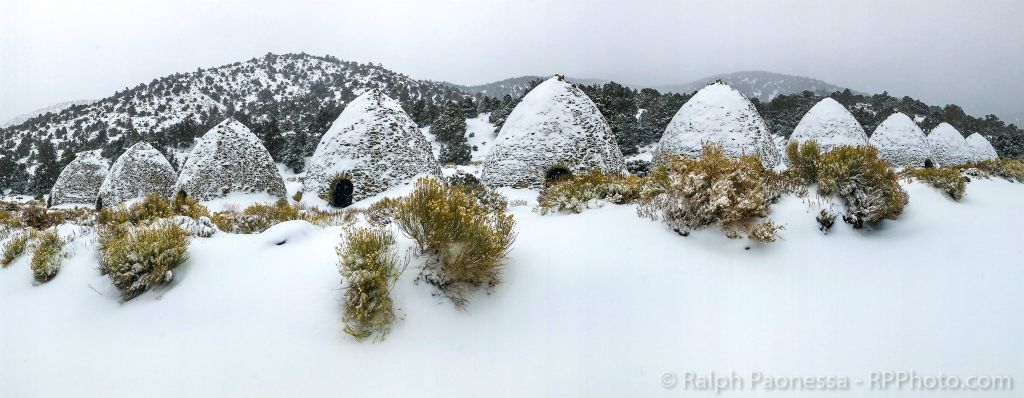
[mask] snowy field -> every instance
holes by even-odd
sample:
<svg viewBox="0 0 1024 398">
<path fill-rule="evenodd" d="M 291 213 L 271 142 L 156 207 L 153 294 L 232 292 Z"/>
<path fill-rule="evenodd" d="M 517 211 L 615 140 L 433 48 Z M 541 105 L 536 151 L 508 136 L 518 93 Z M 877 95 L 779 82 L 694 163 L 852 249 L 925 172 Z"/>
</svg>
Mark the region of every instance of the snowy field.
<svg viewBox="0 0 1024 398">
<path fill-rule="evenodd" d="M 174 284 L 120 305 L 116 290 L 97 270 L 95 238 L 80 236 L 59 275 L 46 285 L 34 286 L 26 257 L 0 272 L 0 397 L 115 397 L 326 396 L 363 397 L 576 396 L 599 397 L 691 395 L 680 386 L 664 388 L 663 374 L 761 372 L 769 375 L 842 376 L 867 382 L 871 370 L 900 370 L 961 376 L 1009 375 L 1024 383 L 1024 250 L 1019 229 L 1024 222 L 1024 185 L 995 180 L 975 180 L 960 204 L 919 183 L 906 186 L 912 200 L 901 219 L 871 231 L 855 231 L 840 222 L 827 237 L 819 232 L 807 200 L 789 196 L 772 209 L 772 218 L 785 224 L 783 239 L 767 247 L 729 239 L 713 228 L 681 238 L 659 223 L 636 217 L 634 206 L 607 205 L 576 215 L 538 215 L 528 206 L 513 207 L 519 235 L 507 262 L 505 280 L 492 294 L 475 296 L 468 311 L 459 311 L 424 284 L 414 284 L 420 261 L 415 257 L 393 293 L 401 318 L 385 341 L 358 343 L 341 331 L 341 282 L 334 248 L 340 241 L 341 228 L 318 228 L 300 221 L 281 224 L 260 235 L 221 235 L 192 241 L 189 261 L 177 270 Z M 1019 396 L 1012 392 L 878 392 L 853 384 L 848 392 L 826 396 Z M 823 394 L 752 391 L 749 383 L 744 391 L 724 393 L 720 396 L 815 396 Z M 399 239 L 402 254 L 413 245 L 405 237 Z"/>
</svg>

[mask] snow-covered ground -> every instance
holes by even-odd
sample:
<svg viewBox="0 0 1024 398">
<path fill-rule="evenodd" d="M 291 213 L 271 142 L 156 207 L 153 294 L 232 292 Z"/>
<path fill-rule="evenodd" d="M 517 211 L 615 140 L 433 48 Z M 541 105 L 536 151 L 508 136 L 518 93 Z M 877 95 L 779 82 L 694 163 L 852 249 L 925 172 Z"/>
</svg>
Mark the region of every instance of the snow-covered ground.
<svg viewBox="0 0 1024 398">
<path fill-rule="evenodd" d="M 783 239 L 767 247 L 729 239 L 713 228 L 681 238 L 659 223 L 636 217 L 634 206 L 608 205 L 576 215 L 538 215 L 528 206 L 512 207 L 519 235 L 507 262 L 504 281 L 492 294 L 475 296 L 467 312 L 458 310 L 414 280 L 420 263 L 415 257 L 392 294 L 401 318 L 383 343 L 358 343 L 341 331 L 341 280 L 333 247 L 341 241 L 341 227 L 318 228 L 300 221 L 282 224 L 261 235 L 221 235 L 192 241 L 189 261 L 177 271 L 174 284 L 121 305 L 109 280 L 96 271 L 95 240 L 79 236 L 60 274 L 48 284 L 33 286 L 27 257 L 0 271 L 0 397 L 226 396 L 345 396 L 349 397 L 466 396 L 685 396 L 684 387 L 663 388 L 663 374 L 738 372 L 745 377 L 756 371 L 775 376 L 845 376 L 866 382 L 872 370 L 900 370 L 960 376 L 1009 375 L 1024 382 L 1024 268 L 1019 230 L 1024 220 L 1024 185 L 995 180 L 975 180 L 959 204 L 924 184 L 908 184 L 911 201 L 902 218 L 871 231 L 855 231 L 840 222 L 827 237 L 817 230 L 810 199 L 787 197 L 772 209 L 772 218 L 785 224 Z M 721 396 L 813 396 L 817 394 L 752 391 L 748 381 L 745 390 Z M 943 391 L 901 391 L 898 396 L 963 397 L 972 393 Z M 865 385 L 851 385 L 849 396 L 878 395 Z M 401 237 L 401 254 L 411 247 L 411 240 Z M 1015 392 L 988 393 L 983 396 L 1015 396 Z M 532 194 L 517 189 L 517 198 Z"/>
</svg>

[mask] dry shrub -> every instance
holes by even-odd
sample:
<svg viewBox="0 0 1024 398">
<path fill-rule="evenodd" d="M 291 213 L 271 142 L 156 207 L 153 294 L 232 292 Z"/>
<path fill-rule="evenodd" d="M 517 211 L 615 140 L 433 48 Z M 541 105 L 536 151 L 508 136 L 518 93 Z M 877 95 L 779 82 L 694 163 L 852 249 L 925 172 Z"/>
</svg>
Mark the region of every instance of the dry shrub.
<svg viewBox="0 0 1024 398">
<path fill-rule="evenodd" d="M 698 229 L 717 223 L 729 238 L 745 237 L 764 242 L 773 242 L 781 227 L 767 218 L 769 206 L 785 192 L 786 186 L 783 176 L 764 168 L 758 157 L 749 155 L 735 159 L 727 157 L 718 145 L 704 145 L 700 158 L 694 159 L 671 157 L 665 160 L 667 171 L 664 192 L 641 202 L 637 212 L 643 217 L 662 220 L 678 233 L 688 235 L 691 230 Z"/>
<path fill-rule="evenodd" d="M 108 275 L 121 294 L 122 301 L 127 301 L 140 295 L 154 286 L 170 282 L 173 278 L 173 270 L 187 260 L 187 251 L 190 239 L 188 233 L 173 221 L 164 219 L 142 226 L 135 226 L 125 223 L 113 225 L 99 229 L 98 239 L 100 250 L 100 271 Z"/>
<path fill-rule="evenodd" d="M 949 168 L 923 168 L 919 169 L 910 169 L 905 171 L 905 173 L 920 181 L 924 182 L 938 189 L 954 200 L 958 201 L 963 198 L 969 180 L 960 173 L 957 169 Z"/>
<path fill-rule="evenodd" d="M 384 225 L 390 222 L 397 214 L 397 207 L 399 200 L 387 197 L 384 198 L 373 203 L 365 212 L 367 219 L 367 221 L 374 225 Z"/>
<path fill-rule="evenodd" d="M 787 172 L 791 177 L 804 184 L 812 184 L 817 182 L 817 166 L 820 160 L 821 156 L 820 150 L 815 140 L 808 140 L 801 145 L 796 141 L 792 141 L 787 145 L 786 150 L 787 157 L 790 165 Z"/>
<path fill-rule="evenodd" d="M 172 202 L 156 194 L 152 194 L 147 196 L 141 201 L 128 205 L 123 204 L 113 207 L 106 207 L 99 211 L 97 218 L 97 225 L 114 225 L 126 223 L 136 225 L 147 224 L 159 219 L 170 218 L 176 216 L 183 216 L 196 219 L 209 216 L 209 211 L 195 200 L 178 194 Z"/>
<path fill-rule="evenodd" d="M 60 213 L 55 211 L 51 212 L 43 206 L 29 205 L 21 208 L 21 223 L 26 226 L 40 230 L 46 229 L 62 223 L 63 219 Z"/>
<path fill-rule="evenodd" d="M 0 251 L 0 265 L 4 268 L 9 266 L 20 256 L 25 252 L 29 245 L 29 243 L 36 233 L 33 229 L 28 229 L 12 236 L 4 245 L 1 253 Z"/>
<path fill-rule="evenodd" d="M 827 195 L 837 194 L 845 203 L 849 212 L 842 218 L 856 229 L 863 228 L 865 223 L 874 223 L 884 219 L 896 219 L 902 212 L 904 207 L 908 202 L 908 195 L 899 184 L 899 177 L 884 160 L 877 158 L 877 148 L 870 146 L 854 147 L 848 146 L 836 147 L 820 157 L 817 167 L 817 181 L 820 193 Z"/>
<path fill-rule="evenodd" d="M 586 174 L 565 178 L 561 181 L 545 187 L 538 198 L 538 209 L 541 214 L 557 212 L 579 213 L 590 207 L 598 200 L 605 200 L 617 204 L 633 203 L 639 200 L 650 198 L 663 192 L 668 177 L 663 167 L 657 167 L 649 176 L 643 177 L 632 175 L 621 176 L 605 174 L 598 170 Z"/>
<path fill-rule="evenodd" d="M 359 228 L 347 231 L 344 242 L 337 247 L 336 251 L 341 260 L 339 270 L 347 285 L 345 294 L 343 321 L 345 325 L 344 331 L 360 341 L 376 333 L 378 340 L 382 340 L 388 333 L 396 319 L 390 293 L 406 265 L 400 265 L 394 248 L 395 238 L 390 231 L 377 228 Z"/>
<path fill-rule="evenodd" d="M 1024 160 L 1018 159 L 1004 159 L 1000 158 L 967 163 L 963 165 L 955 166 L 956 169 L 964 171 L 971 170 L 975 170 L 979 173 L 981 177 L 989 177 L 993 176 L 1002 178 L 1012 182 L 1024 182 Z"/>
<path fill-rule="evenodd" d="M 0 227 L 8 229 L 12 229 L 21 227 L 21 221 L 19 217 L 17 217 L 14 211 L 0 210 Z"/>
<path fill-rule="evenodd" d="M 415 240 L 421 252 L 428 255 L 429 259 L 421 275 L 424 280 L 434 285 L 458 307 L 462 308 L 468 303 L 467 295 L 479 287 L 493 287 L 500 282 L 504 259 L 515 238 L 513 217 L 482 204 L 471 194 L 458 187 L 449 186 L 433 179 L 419 179 L 409 196 L 397 201 L 395 222 L 405 234 Z"/>
<path fill-rule="evenodd" d="M 261 204 L 255 204 L 240 212 L 229 210 L 213 214 L 210 219 L 223 231 L 242 234 L 261 233 L 272 226 L 282 222 L 300 219 L 300 214 L 298 209 L 290 205 L 286 199 L 279 199 L 273 205 Z"/>
<path fill-rule="evenodd" d="M 62 249 L 65 242 L 61 239 L 55 228 L 48 231 L 38 233 L 36 242 L 33 247 L 33 254 L 30 264 L 34 279 L 40 283 L 45 283 L 52 279 L 59 271 L 64 258 Z"/>
<path fill-rule="evenodd" d="M 505 212 L 508 206 L 508 199 L 493 189 L 485 186 L 474 175 L 460 171 L 460 172 L 446 178 L 445 181 L 448 186 L 457 187 L 470 194 L 482 205 L 487 207 L 496 212 Z"/>
</svg>

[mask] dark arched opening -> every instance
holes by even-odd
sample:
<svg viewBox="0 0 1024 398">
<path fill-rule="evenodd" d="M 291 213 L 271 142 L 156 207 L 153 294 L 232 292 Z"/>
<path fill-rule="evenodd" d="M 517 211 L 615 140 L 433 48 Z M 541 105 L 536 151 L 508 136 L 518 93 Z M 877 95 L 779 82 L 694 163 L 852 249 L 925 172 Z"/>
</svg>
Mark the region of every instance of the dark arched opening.
<svg viewBox="0 0 1024 398">
<path fill-rule="evenodd" d="M 567 169 L 563 167 L 554 167 L 549 169 L 545 176 L 545 184 L 550 185 L 555 184 L 571 178 L 572 178 L 572 173 Z"/>
<path fill-rule="evenodd" d="M 351 181 L 347 179 L 336 179 L 331 188 L 331 205 L 335 207 L 343 208 L 352 204 L 354 187 Z"/>
<path fill-rule="evenodd" d="M 102 198 L 98 198 L 96 202 L 96 211 L 99 211 L 103 209 L 103 202 Z"/>
<path fill-rule="evenodd" d="M 932 160 L 930 159 L 926 159 L 924 163 L 924 168 L 928 168 L 929 169 L 934 167 L 934 164 Z"/>
</svg>

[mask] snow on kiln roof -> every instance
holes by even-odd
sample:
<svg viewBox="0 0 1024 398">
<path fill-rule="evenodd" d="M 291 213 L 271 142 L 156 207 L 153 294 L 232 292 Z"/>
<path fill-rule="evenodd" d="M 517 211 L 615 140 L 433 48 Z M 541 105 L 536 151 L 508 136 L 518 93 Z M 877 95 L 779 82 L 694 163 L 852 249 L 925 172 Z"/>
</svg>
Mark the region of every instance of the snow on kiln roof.
<svg viewBox="0 0 1024 398">
<path fill-rule="evenodd" d="M 321 139 L 307 169 L 307 177 L 303 191 L 312 193 L 327 201 L 332 182 L 337 178 L 344 177 L 350 180 L 353 186 L 353 201 L 357 201 L 388 189 L 421 173 L 440 175 L 441 171 L 423 134 L 413 120 L 401 107 L 400 103 L 376 89 L 370 89 L 348 104 Z"/>
<path fill-rule="evenodd" d="M 110 165 L 109 161 L 101 156 L 101 150 L 79 152 L 75 159 L 64 168 L 58 177 L 51 191 L 48 204 L 52 206 L 64 204 L 95 204 L 101 186 L 108 173 Z"/>
<path fill-rule="evenodd" d="M 173 190 L 176 174 L 168 161 L 161 153 L 146 142 L 139 142 L 127 149 L 112 165 L 99 190 L 98 198 L 100 207 L 105 206 L 113 206 L 135 198 L 143 197 L 150 194 L 157 194 L 165 198 L 169 198 Z"/>
<path fill-rule="evenodd" d="M 939 166 L 952 166 L 962 164 L 971 160 L 971 155 L 970 150 L 966 141 L 960 132 L 948 123 L 941 123 L 930 132 L 927 137 L 933 161 Z"/>
<path fill-rule="evenodd" d="M 192 150 L 183 167 L 175 185 L 175 191 L 183 191 L 189 196 L 201 200 L 209 200 L 224 196 L 232 192 L 242 192 L 253 193 L 264 192 L 283 198 L 286 194 L 284 183 L 271 156 L 259 139 L 243 124 L 232 118 L 228 118 L 213 128 L 200 139 Z"/>
<path fill-rule="evenodd" d="M 803 142 L 814 139 L 823 152 L 828 151 L 837 146 L 862 146 L 868 144 L 868 138 L 863 128 L 846 108 L 834 99 L 828 97 L 821 100 L 808 111 L 799 122 L 790 138 L 791 141 Z"/>
<path fill-rule="evenodd" d="M 723 83 L 717 82 L 700 90 L 680 108 L 668 125 L 660 142 L 656 157 L 671 155 L 690 157 L 698 157 L 705 142 L 721 145 L 726 154 L 735 157 L 753 154 L 759 155 L 766 167 L 772 167 L 778 163 L 780 156 L 768 127 L 753 105 L 742 93 Z"/>
<path fill-rule="evenodd" d="M 966 141 L 972 161 L 977 161 L 997 159 L 998 155 L 991 143 L 983 136 L 978 133 L 974 133 L 966 138 Z"/>
<path fill-rule="evenodd" d="M 870 137 L 869 142 L 878 149 L 879 156 L 895 167 L 922 167 L 931 154 L 925 133 L 907 115 L 898 112 L 891 115 L 881 123 Z"/>
<path fill-rule="evenodd" d="M 555 168 L 562 168 L 573 173 L 584 173 L 595 169 L 610 173 L 620 173 L 624 167 L 623 158 L 609 126 L 595 104 L 578 88 L 565 81 L 562 76 L 555 76 L 543 82 L 527 94 L 510 114 L 498 135 L 495 143 L 483 166 L 481 180 L 489 186 L 527 186 L 538 187 L 544 184 L 546 173 Z"/>
</svg>

